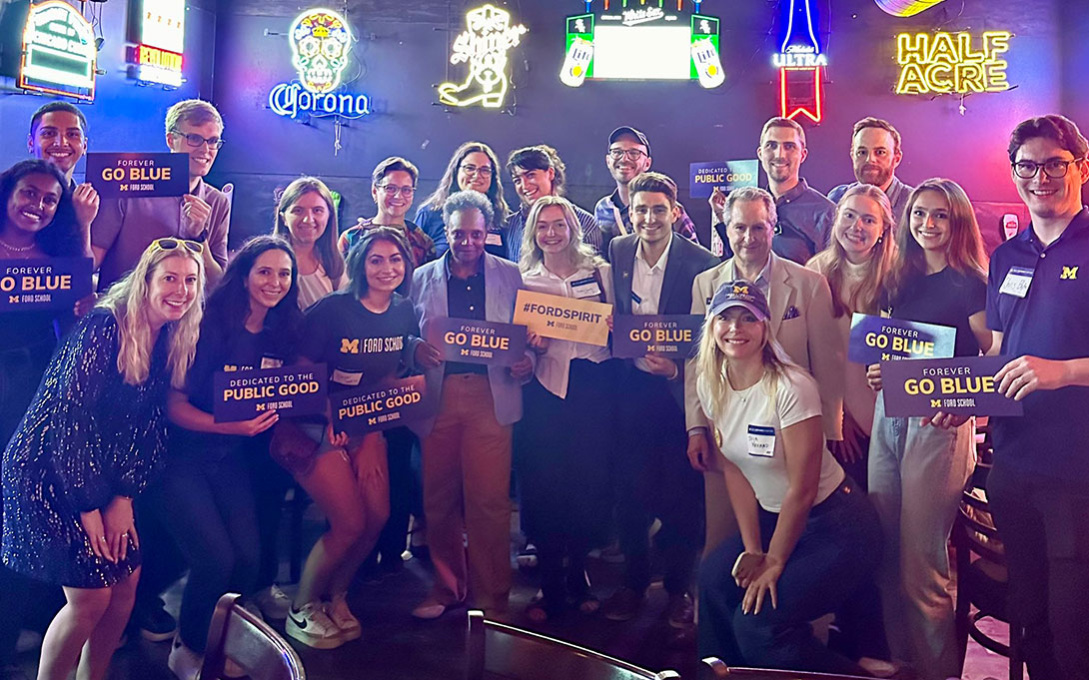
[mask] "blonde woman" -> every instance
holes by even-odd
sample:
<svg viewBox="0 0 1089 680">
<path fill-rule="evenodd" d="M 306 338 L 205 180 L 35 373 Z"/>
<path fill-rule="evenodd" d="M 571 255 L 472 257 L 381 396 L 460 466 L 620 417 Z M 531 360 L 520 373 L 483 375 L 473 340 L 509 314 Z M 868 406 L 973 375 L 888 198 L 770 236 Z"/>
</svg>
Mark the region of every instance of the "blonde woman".
<svg viewBox="0 0 1089 680">
<path fill-rule="evenodd" d="M 741 535 L 726 541 L 708 555 L 700 569 L 699 655 L 715 655 L 732 665 L 856 675 L 867 675 L 859 665 L 829 649 L 814 637 L 809 621 L 838 609 L 868 581 L 879 560 L 880 532 L 875 511 L 825 447 L 821 421 L 821 404 L 816 382 L 808 373 L 789 361 L 772 336 L 767 300 L 756 284 L 736 280 L 719 286 L 709 308 L 697 357 L 699 373 L 697 388 L 701 407 L 718 434 L 726 486 Z"/>
<path fill-rule="evenodd" d="M 878 187 L 861 183 L 849 189 L 837 204 L 829 246 L 808 261 L 807 267 L 824 275 L 831 287 L 834 317 L 841 335 L 840 342 L 846 353 L 853 313 L 877 314 L 881 292 L 896 259 L 895 224 L 888 198 Z M 867 455 L 873 422 L 875 395 L 867 383 L 865 367 L 846 361 L 843 434 L 843 442 L 830 442 L 830 450 L 854 481 L 865 491 L 867 487 Z"/>
<path fill-rule="evenodd" d="M 608 453 L 614 439 L 613 414 L 617 362 L 611 361 L 609 348 L 569 341 L 549 340 L 530 334 L 530 343 L 539 353 L 534 379 L 524 389 L 524 417 L 515 427 L 515 466 L 521 487 L 523 526 L 528 538 L 537 546 L 543 597 L 527 609 L 530 619 L 538 623 L 564 611 L 570 597 L 581 612 L 592 613 L 600 606 L 590 591 L 584 569 L 586 553 L 601 542 L 604 518 L 609 516 L 608 478 Z M 539 197 L 528 213 L 521 249 L 521 269 L 525 288 L 536 292 L 605 303 L 614 302 L 610 266 L 581 240 L 580 224 L 572 204 L 560 196 Z"/>
<path fill-rule="evenodd" d="M 299 306 L 304 311 L 320 299 L 333 292 L 346 288 L 348 282 L 343 257 L 338 246 L 338 224 L 336 207 L 330 190 L 320 179 L 313 177 L 300 177 L 289 184 L 282 194 L 276 213 L 273 234 L 284 238 L 291 244 L 298 262 Z"/>
<path fill-rule="evenodd" d="M 132 503 L 159 465 L 165 437 L 165 407 L 168 388 L 182 389 L 196 350 L 204 279 L 201 244 L 167 237 L 152 242 L 129 275 L 116 283 L 64 341 L 54 356 L 28 412 L 5 451 L 3 461 L 3 492 L 5 521 L 2 557 L 7 567 L 33 578 L 63 585 L 67 602 L 45 632 L 38 677 L 42 680 L 63 680 L 78 665 L 78 680 L 103 679 L 132 608 L 141 565 L 140 541 L 134 525 Z"/>
</svg>

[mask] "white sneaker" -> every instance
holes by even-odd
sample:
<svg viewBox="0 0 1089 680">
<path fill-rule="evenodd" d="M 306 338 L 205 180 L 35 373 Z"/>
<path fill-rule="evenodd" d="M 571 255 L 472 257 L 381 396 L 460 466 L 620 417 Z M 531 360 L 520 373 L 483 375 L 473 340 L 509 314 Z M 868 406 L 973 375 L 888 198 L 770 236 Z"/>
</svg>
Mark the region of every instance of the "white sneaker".
<svg viewBox="0 0 1089 680">
<path fill-rule="evenodd" d="M 339 593 L 333 597 L 331 601 L 324 606 L 327 614 L 341 631 L 344 642 L 361 638 L 361 625 L 359 621 L 352 613 L 346 602 L 346 593 Z"/>
<path fill-rule="evenodd" d="M 339 628 L 324 611 L 321 602 L 311 602 L 306 604 L 300 609 L 291 608 L 286 618 L 285 629 L 286 634 L 304 644 L 317 649 L 333 649 L 343 644 L 344 639 Z"/>
<path fill-rule="evenodd" d="M 168 658 L 168 668 L 176 675 L 179 680 L 197 680 L 202 666 L 202 656 L 190 649 L 181 641 L 180 636 L 175 635 Z"/>
<path fill-rule="evenodd" d="M 291 600 L 287 595 L 276 583 L 267 588 L 262 590 L 254 596 L 253 600 L 257 603 L 265 617 L 269 619 L 282 620 L 286 618 L 291 604 Z"/>
</svg>

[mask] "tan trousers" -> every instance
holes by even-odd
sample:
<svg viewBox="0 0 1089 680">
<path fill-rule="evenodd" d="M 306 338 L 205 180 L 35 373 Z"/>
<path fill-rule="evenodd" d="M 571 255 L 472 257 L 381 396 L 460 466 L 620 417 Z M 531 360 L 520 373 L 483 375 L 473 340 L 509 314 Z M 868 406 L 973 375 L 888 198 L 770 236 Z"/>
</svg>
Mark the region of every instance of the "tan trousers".
<svg viewBox="0 0 1089 680">
<path fill-rule="evenodd" d="M 480 374 L 457 374 L 444 378 L 439 415 L 432 431 L 422 442 L 422 470 L 425 513 L 430 554 L 436 573 L 432 596 L 439 603 L 449 605 L 463 601 L 470 595 L 473 606 L 489 610 L 505 611 L 511 586 L 510 543 L 511 504 L 509 497 L 512 428 L 497 423 L 488 377 Z M 468 535 L 468 549 L 464 545 L 463 534 Z"/>
</svg>

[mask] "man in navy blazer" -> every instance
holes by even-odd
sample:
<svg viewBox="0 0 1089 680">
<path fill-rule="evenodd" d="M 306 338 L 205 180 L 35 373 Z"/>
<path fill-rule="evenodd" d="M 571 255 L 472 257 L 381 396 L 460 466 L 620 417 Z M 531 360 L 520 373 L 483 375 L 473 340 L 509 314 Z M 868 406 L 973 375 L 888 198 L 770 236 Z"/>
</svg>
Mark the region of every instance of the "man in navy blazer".
<svg viewBox="0 0 1089 680">
<path fill-rule="evenodd" d="M 655 517 L 663 524 L 655 539 L 665 571 L 665 587 L 671 598 L 666 612 L 671 626 L 681 629 L 690 628 L 694 617 L 689 585 L 701 539 L 702 481 L 687 463 L 683 404 L 684 362 L 652 354 L 628 363 L 621 381 L 618 444 L 615 449 L 621 547 L 627 559 L 623 586 L 602 605 L 606 618 L 621 621 L 633 618 L 641 607 L 650 580 L 648 527 Z M 690 314 L 693 281 L 696 275 L 719 264 L 713 253 L 674 234 L 672 225 L 680 216 L 675 182 L 663 174 L 648 171 L 632 180 L 629 187 L 631 201 L 630 212 L 636 233 L 611 240 L 609 250 L 616 301 L 615 313 L 627 315 Z"/>
<path fill-rule="evenodd" d="M 438 403 L 437 415 L 413 427 L 421 441 L 423 489 L 430 555 L 436 571 L 432 594 L 412 611 L 420 619 L 436 619 L 451 607 L 462 605 L 471 592 L 474 606 L 494 613 L 506 610 L 511 581 L 509 491 L 512 425 L 522 417 L 522 384 L 533 375 L 534 363 L 530 352 L 510 368 L 446 361 L 426 371 L 427 398 Z M 445 317 L 511 324 L 517 292 L 522 286 L 521 274 L 515 264 L 486 253 L 487 225 L 493 223 L 493 210 L 487 197 L 473 190 L 452 194 L 444 203 L 443 214 L 450 249 L 444 256 L 415 270 L 411 297 L 424 333 L 432 319 Z M 428 345 L 429 356 L 442 359 L 438 349 Z"/>
</svg>

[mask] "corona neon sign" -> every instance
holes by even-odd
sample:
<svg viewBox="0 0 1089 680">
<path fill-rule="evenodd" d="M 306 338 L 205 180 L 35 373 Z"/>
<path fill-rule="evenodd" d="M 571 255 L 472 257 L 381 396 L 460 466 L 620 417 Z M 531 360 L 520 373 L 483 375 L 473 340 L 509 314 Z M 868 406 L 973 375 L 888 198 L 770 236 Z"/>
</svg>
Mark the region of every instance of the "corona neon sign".
<svg viewBox="0 0 1089 680">
<path fill-rule="evenodd" d="M 347 65 L 353 39 L 349 25 L 343 16 L 334 11 L 326 9 L 311 9 L 299 15 L 292 23 L 289 35 L 293 66 L 296 70 L 298 79 L 289 83 L 280 83 L 270 91 L 268 101 L 271 111 L 282 116 L 296 118 L 301 114 L 317 117 L 334 116 L 354 119 L 370 114 L 370 100 L 367 95 L 340 91 L 342 75 Z"/>
<path fill-rule="evenodd" d="M 48 0 L 31 6 L 23 33 L 22 56 L 17 85 L 24 89 L 88 100 L 94 100 L 97 49 L 91 24 L 71 5 L 60 0 Z"/>
<path fill-rule="evenodd" d="M 786 27 L 779 52 L 772 57 L 772 65 L 779 70 L 779 92 L 780 116 L 790 119 L 803 115 L 815 122 L 820 122 L 823 115 L 823 100 L 822 69 L 828 66 L 827 56 L 821 52 L 815 29 L 815 15 L 809 0 L 791 0 L 786 14 Z"/>
<path fill-rule="evenodd" d="M 129 75 L 136 80 L 160 84 L 170 87 L 180 87 L 183 81 L 183 62 L 185 27 L 185 0 L 131 0 L 129 16 L 129 40 L 136 44 L 128 49 Z"/>
<path fill-rule="evenodd" d="M 485 108 L 500 108 L 504 103 L 509 86 L 508 63 L 508 51 L 520 43 L 522 36 L 529 30 L 523 25 L 511 26 L 511 13 L 488 4 L 466 12 L 466 30 L 457 36 L 453 42 L 450 63 L 456 65 L 465 62 L 470 71 L 462 84 L 448 82 L 440 84 L 437 89 L 440 102 L 446 105 L 460 107 L 479 105 Z"/>
<path fill-rule="evenodd" d="M 969 32 L 901 34 L 897 36 L 897 60 L 901 67 L 896 89 L 897 94 L 1000 92 L 1010 89 L 1006 74 L 1007 62 L 1000 56 L 1008 51 L 1011 33 L 1007 31 L 987 31 L 978 39 L 979 49 L 973 49 L 973 37 Z"/>
</svg>

